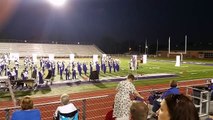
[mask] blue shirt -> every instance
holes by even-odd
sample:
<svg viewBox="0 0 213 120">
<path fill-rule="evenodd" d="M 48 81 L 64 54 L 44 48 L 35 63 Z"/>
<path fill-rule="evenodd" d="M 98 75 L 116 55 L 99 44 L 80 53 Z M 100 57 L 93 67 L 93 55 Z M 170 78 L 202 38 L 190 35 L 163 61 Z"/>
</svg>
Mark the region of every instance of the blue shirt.
<svg viewBox="0 0 213 120">
<path fill-rule="evenodd" d="M 210 90 L 213 90 L 213 85 L 212 83 L 209 87 Z"/>
<path fill-rule="evenodd" d="M 179 89 L 175 87 L 171 87 L 171 88 L 164 92 L 162 96 L 160 97 L 163 99 L 167 96 L 171 94 L 180 94 Z"/>
<path fill-rule="evenodd" d="M 12 116 L 11 120 L 41 120 L 41 114 L 39 110 L 35 109 L 31 110 L 18 110 L 13 113 Z"/>
</svg>

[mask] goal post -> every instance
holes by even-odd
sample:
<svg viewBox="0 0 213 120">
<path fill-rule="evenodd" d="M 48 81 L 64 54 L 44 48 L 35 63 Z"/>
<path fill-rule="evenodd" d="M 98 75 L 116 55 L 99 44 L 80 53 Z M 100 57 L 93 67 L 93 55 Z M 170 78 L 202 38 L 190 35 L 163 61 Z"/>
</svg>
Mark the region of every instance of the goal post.
<svg viewBox="0 0 213 120">
<path fill-rule="evenodd" d="M 175 52 L 171 51 L 171 38 L 169 35 L 168 44 L 168 52 L 167 57 L 170 57 L 170 55 L 180 55 L 180 60 L 183 61 L 183 55 L 186 54 L 187 54 L 187 35 L 185 35 L 185 45 L 183 46 L 185 46 L 183 51 L 181 51 Z"/>
</svg>

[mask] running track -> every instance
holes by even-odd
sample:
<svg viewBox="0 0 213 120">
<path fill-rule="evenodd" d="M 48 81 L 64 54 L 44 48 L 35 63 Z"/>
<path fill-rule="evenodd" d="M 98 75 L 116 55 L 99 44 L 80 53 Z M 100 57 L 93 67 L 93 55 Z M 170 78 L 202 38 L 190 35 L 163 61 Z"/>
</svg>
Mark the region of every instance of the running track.
<svg viewBox="0 0 213 120">
<path fill-rule="evenodd" d="M 107 90 L 103 90 L 90 92 L 74 93 L 70 94 L 72 100 L 73 99 L 77 99 L 90 97 L 107 95 L 109 96 L 97 99 L 90 99 L 86 101 L 86 119 L 89 120 L 104 120 L 104 118 L 107 112 L 112 109 L 112 105 L 114 100 L 114 96 L 116 92 L 114 89 L 105 89 Z M 52 120 L 52 117 L 55 110 L 60 104 L 49 104 L 51 105 L 40 106 L 34 107 L 40 109 L 42 116 L 42 120 Z M 54 102 L 59 101 L 60 96 L 53 96 L 49 97 L 42 97 L 34 98 L 34 104 L 38 104 Z M 137 86 L 137 90 L 140 91 L 145 91 L 149 90 L 156 89 L 168 88 L 170 86 L 167 84 L 160 84 L 156 85 L 152 85 L 146 86 L 139 87 L 141 86 Z M 180 87 L 185 86 L 189 86 L 202 84 L 206 84 L 206 80 L 193 80 L 189 81 L 179 82 L 178 85 Z M 79 107 L 80 112 L 79 113 L 80 119 L 82 119 L 82 101 L 75 101 L 73 102 L 78 109 Z M 13 107 L 13 103 L 10 101 L 8 102 L 1 102 L 0 104 L 0 108 L 2 108 Z M 5 113 L 4 111 L 0 111 L 0 120 L 5 120 Z M 151 94 L 148 92 L 142 92 L 142 96 L 144 96 L 147 100 L 147 97 Z M 185 88 L 180 88 L 181 93 L 185 93 Z M 12 111 L 9 112 L 12 113 Z"/>
</svg>

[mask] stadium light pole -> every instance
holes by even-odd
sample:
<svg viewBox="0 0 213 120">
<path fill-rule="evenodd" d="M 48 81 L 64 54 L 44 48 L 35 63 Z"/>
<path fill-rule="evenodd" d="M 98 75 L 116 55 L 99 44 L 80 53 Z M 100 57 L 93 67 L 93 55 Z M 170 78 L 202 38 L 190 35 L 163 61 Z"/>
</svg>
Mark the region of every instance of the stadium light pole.
<svg viewBox="0 0 213 120">
<path fill-rule="evenodd" d="M 185 35 L 185 55 L 187 52 L 187 35 Z"/>
<path fill-rule="evenodd" d="M 158 49 L 158 38 L 157 40 L 156 51 L 156 55 L 157 57 Z"/>
<path fill-rule="evenodd" d="M 148 48 L 147 43 L 147 39 L 145 42 L 145 54 L 147 54 L 147 50 Z"/>
<path fill-rule="evenodd" d="M 170 38 L 169 36 L 168 45 L 168 52 L 170 55 Z"/>
</svg>

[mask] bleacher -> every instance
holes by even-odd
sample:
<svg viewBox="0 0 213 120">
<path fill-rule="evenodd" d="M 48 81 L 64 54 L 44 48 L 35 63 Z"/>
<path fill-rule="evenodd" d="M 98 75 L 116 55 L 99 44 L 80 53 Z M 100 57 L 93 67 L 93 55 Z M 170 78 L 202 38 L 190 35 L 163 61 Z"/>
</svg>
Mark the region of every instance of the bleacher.
<svg viewBox="0 0 213 120">
<path fill-rule="evenodd" d="M 38 56 L 47 57 L 49 53 L 50 54 L 54 54 L 56 58 L 57 57 L 69 57 L 69 54 L 75 54 L 75 56 L 83 57 L 86 56 L 92 56 L 95 54 L 99 55 L 99 56 L 103 54 L 103 50 L 102 52 L 97 46 L 93 45 L 83 45 L 65 44 L 47 44 L 29 43 L 0 43 L 0 53 L 19 53 L 19 56 L 22 57 L 28 56 L 32 56 L 32 54 L 37 54 Z"/>
</svg>

